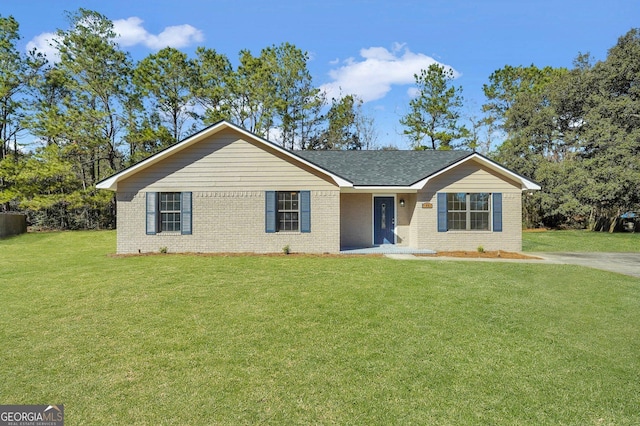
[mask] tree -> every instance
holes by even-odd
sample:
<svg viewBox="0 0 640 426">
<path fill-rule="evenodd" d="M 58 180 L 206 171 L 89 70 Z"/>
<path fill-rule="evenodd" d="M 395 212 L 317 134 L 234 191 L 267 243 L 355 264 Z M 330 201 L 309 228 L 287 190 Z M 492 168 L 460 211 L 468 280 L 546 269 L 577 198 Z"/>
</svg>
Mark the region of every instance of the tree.
<svg viewBox="0 0 640 426">
<path fill-rule="evenodd" d="M 152 106 L 171 133 L 174 142 L 182 139 L 182 129 L 187 120 L 194 117 L 193 107 L 195 103 L 192 91 L 196 77 L 196 70 L 193 61 L 189 60 L 186 54 L 172 47 L 168 47 L 148 56 L 140 61 L 133 74 L 133 82 L 144 96 L 149 97 L 152 101 Z"/>
<path fill-rule="evenodd" d="M 426 71 L 422 69 L 420 73 L 414 75 L 418 91 L 418 96 L 410 101 L 410 112 L 399 121 L 405 127 L 404 134 L 410 138 L 414 149 L 452 149 L 454 141 L 467 136 L 467 129 L 458 123 L 460 116 L 459 111 L 463 103 L 461 89 L 449 84 L 453 78 L 453 71 L 438 64 L 431 64 Z M 422 144 L 426 137 L 427 145 Z"/>
<path fill-rule="evenodd" d="M 609 50 L 606 60 L 596 64 L 591 70 L 588 86 L 592 88 L 585 104 L 585 113 L 583 125 L 583 139 L 580 152 L 587 178 L 586 183 L 589 189 L 585 202 L 592 206 L 592 225 L 598 222 L 604 217 L 615 225 L 615 218 L 628 210 L 640 210 L 640 129 L 640 29 L 633 29 L 618 39 L 616 45 Z"/>
<path fill-rule="evenodd" d="M 469 115 L 467 118 L 471 126 L 466 136 L 460 146 L 467 148 L 472 151 L 481 153 L 487 155 L 491 149 L 495 136 L 496 128 L 494 122 L 488 118 L 479 118 L 474 115 Z"/>
<path fill-rule="evenodd" d="M 120 143 L 119 134 L 120 127 L 119 114 L 129 88 L 131 63 L 127 54 L 120 50 L 115 40 L 112 22 L 99 13 L 80 8 L 76 13 L 69 13 L 70 29 L 57 31 L 57 37 L 53 42 L 60 54 L 60 60 L 55 66 L 56 71 L 64 76 L 60 79 L 66 90 L 66 95 L 57 106 L 67 124 L 57 128 L 60 132 L 57 137 L 74 146 L 74 152 L 81 167 L 82 180 L 85 188 L 94 185 L 99 179 L 119 169 L 121 155 L 118 148 Z"/>
<path fill-rule="evenodd" d="M 635 28 L 619 39 L 617 44 L 609 50 L 606 60 L 593 64 L 589 55 L 579 54 L 572 69 L 507 67 L 492 74 L 492 85 L 484 88 L 489 100 L 485 110 L 501 125 L 507 137 L 497 152 L 497 159 L 515 171 L 533 177 L 544 189 L 525 200 L 524 210 L 527 217 L 542 221 L 546 226 L 584 226 L 588 224 L 595 230 L 615 230 L 620 214 L 628 210 L 640 210 L 640 113 L 640 34 Z"/>
<path fill-rule="evenodd" d="M 13 139 L 13 153 L 17 155 L 18 149 L 17 142 L 20 132 L 24 129 L 23 122 L 27 115 L 26 110 L 26 95 L 37 74 L 47 62 L 43 56 L 35 51 L 31 51 L 26 55 L 20 53 L 16 47 L 16 42 L 20 39 L 18 22 L 11 16 L 7 18 L 0 16 L 0 67 L 1 71 L 0 76 L 0 161 L 11 152 L 11 143 Z"/>
<path fill-rule="evenodd" d="M 80 8 L 77 12 L 67 14 L 71 26 L 66 30 L 58 30 L 53 43 L 60 55 L 60 60 L 47 71 L 38 83 L 37 103 L 38 111 L 29 122 L 30 132 L 51 144 L 63 149 L 65 161 L 73 163 L 72 169 L 81 185 L 77 197 L 85 200 L 92 208 L 72 222 L 71 217 L 76 211 L 69 211 L 69 219 L 60 223 L 73 223 L 82 220 L 85 226 L 90 227 L 97 223 L 105 223 L 101 219 L 113 220 L 113 216 L 103 212 L 113 210 L 112 193 L 107 197 L 95 189 L 95 183 L 122 167 L 123 154 L 120 150 L 122 141 L 121 134 L 123 127 L 122 113 L 130 88 L 131 62 L 127 54 L 120 50 L 115 40 L 112 22 L 99 13 Z"/>
<path fill-rule="evenodd" d="M 25 118 L 26 126 L 32 134 L 36 135 L 47 145 L 55 144 L 59 145 L 63 145 L 68 142 L 67 118 L 65 116 L 64 100 L 70 96 L 70 77 L 67 73 L 60 69 L 55 67 L 47 67 L 34 83 L 30 101 L 32 114 Z"/>
<path fill-rule="evenodd" d="M 240 55 L 240 64 L 227 83 L 229 90 L 229 98 L 227 99 L 231 121 L 253 133 L 265 137 L 273 125 L 276 99 L 275 81 L 270 69 L 262 57 L 254 57 L 249 50 L 241 50 Z"/>
<path fill-rule="evenodd" d="M 196 78 L 192 91 L 197 101 L 205 109 L 202 118 L 205 124 L 212 124 L 224 118 L 259 135 L 279 140 L 283 147 L 291 149 L 305 146 L 320 120 L 321 116 L 320 110 L 324 105 L 324 96 L 312 83 L 311 76 L 307 68 L 308 54 L 288 43 L 262 49 L 259 56 L 253 56 L 249 50 L 242 50 L 239 55 L 240 63 L 235 71 L 226 57 L 210 49 L 198 48 L 195 62 Z"/>
<path fill-rule="evenodd" d="M 149 112 L 144 109 L 142 102 L 135 92 L 132 92 L 124 105 L 123 116 L 122 118 L 125 131 L 123 139 L 129 147 L 128 152 L 124 153 L 125 158 L 124 165 L 129 166 L 170 145 L 175 142 L 175 138 L 169 129 L 163 125 L 162 120 L 157 112 Z"/>
<path fill-rule="evenodd" d="M 320 116 L 320 110 L 324 104 L 324 98 L 318 88 L 313 87 L 311 75 L 307 67 L 308 54 L 288 43 L 284 43 L 278 46 L 272 46 L 262 50 L 261 57 L 273 79 L 275 93 L 274 116 L 279 132 L 282 146 L 289 149 L 293 149 L 297 146 L 303 146 L 308 143 L 309 132 Z"/>
<path fill-rule="evenodd" d="M 196 100 L 204 110 L 204 114 L 201 118 L 206 125 L 212 124 L 224 119 L 231 120 L 231 96 L 229 92 L 229 85 L 230 81 L 233 76 L 233 70 L 231 64 L 226 56 L 222 54 L 218 54 L 215 50 L 202 47 L 196 49 L 196 57 L 194 61 L 195 71 L 195 79 L 193 82 L 192 92 Z"/>
<path fill-rule="evenodd" d="M 0 162 L 0 178 L 8 182 L 8 187 L 0 190 L 0 203 L 12 201 L 16 202 L 19 209 L 29 212 L 31 223 L 49 228 L 93 228 L 106 226 L 110 219 L 106 207 L 112 195 L 81 188 L 83 183 L 78 177 L 76 166 L 68 155 L 68 148 L 61 148 L 54 144 L 48 146 L 38 148 L 31 154 L 16 159 L 6 158 Z"/>
<path fill-rule="evenodd" d="M 490 84 L 483 84 L 483 91 L 488 101 L 482 107 L 488 118 L 493 125 L 508 132 L 509 131 L 505 128 L 508 115 L 519 96 L 535 93 L 539 92 L 544 85 L 549 81 L 550 75 L 554 68 L 548 67 L 541 69 L 533 65 L 527 67 L 506 65 L 505 67 L 495 71 L 489 77 Z"/>
<path fill-rule="evenodd" d="M 504 140 L 494 155 L 497 160 L 513 170 L 537 181 L 544 189 L 524 198 L 523 213 L 530 226 L 543 223 L 547 226 L 580 226 L 587 216 L 587 211 L 579 200 L 577 193 L 580 165 L 576 163 L 582 110 L 581 101 L 584 97 L 584 84 L 579 84 L 582 76 L 581 71 L 547 67 L 541 69 L 532 65 L 528 67 L 506 67 L 493 73 L 491 77 L 492 84 L 483 86 L 489 102 L 482 106 L 487 115 L 484 119 L 503 130 Z"/>
<path fill-rule="evenodd" d="M 361 149 L 366 150 L 372 150 L 377 149 L 378 134 L 376 130 L 374 118 L 364 113 L 362 100 L 358 100 L 355 113 L 355 129 L 358 139 L 361 143 Z"/>
<path fill-rule="evenodd" d="M 317 150 L 329 150 L 342 149 L 357 150 L 362 149 L 362 143 L 359 136 L 356 124 L 356 106 L 359 102 L 354 95 L 348 95 L 338 99 L 332 99 L 332 105 L 326 116 L 327 122 L 327 128 L 311 139 L 307 148 Z"/>
</svg>

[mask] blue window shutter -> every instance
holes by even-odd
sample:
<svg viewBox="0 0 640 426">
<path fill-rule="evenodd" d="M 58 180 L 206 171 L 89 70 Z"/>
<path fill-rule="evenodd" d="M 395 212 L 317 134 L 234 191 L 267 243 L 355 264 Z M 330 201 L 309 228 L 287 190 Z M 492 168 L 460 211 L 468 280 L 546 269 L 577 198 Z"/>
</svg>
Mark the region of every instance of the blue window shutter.
<svg viewBox="0 0 640 426">
<path fill-rule="evenodd" d="M 445 232 L 448 230 L 447 217 L 447 193 L 437 193 L 437 204 L 438 228 L 438 232 Z"/>
<path fill-rule="evenodd" d="M 192 192 L 181 192 L 181 235 L 192 235 Z"/>
<path fill-rule="evenodd" d="M 311 226 L 310 195 L 310 191 L 300 191 L 300 231 L 303 233 L 311 233 Z"/>
<path fill-rule="evenodd" d="M 157 211 L 157 192 L 146 192 L 146 235 L 155 235 L 157 232 L 157 217 L 156 219 Z"/>
<path fill-rule="evenodd" d="M 276 211 L 277 207 L 276 192 L 274 191 L 265 191 L 265 233 L 276 233 Z"/>
<path fill-rule="evenodd" d="M 502 232 L 502 193 L 493 193 L 493 232 Z"/>
</svg>

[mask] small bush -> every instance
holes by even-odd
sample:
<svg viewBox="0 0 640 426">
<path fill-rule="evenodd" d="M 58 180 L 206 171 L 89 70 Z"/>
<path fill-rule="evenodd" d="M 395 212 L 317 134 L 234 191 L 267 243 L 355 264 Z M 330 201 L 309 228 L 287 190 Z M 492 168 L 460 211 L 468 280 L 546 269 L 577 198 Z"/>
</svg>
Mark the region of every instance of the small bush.
<svg viewBox="0 0 640 426">
<path fill-rule="evenodd" d="M 484 253 L 485 251 L 485 250 L 483 246 L 478 246 L 477 251 L 479 253 Z"/>
<path fill-rule="evenodd" d="M 166 247 L 161 247 L 159 250 L 160 253 L 165 254 L 168 252 L 168 248 L 165 246 Z"/>
<path fill-rule="evenodd" d="M 289 255 L 291 252 L 290 246 L 288 245 L 287 245 L 283 247 L 282 250 L 285 255 Z"/>
</svg>

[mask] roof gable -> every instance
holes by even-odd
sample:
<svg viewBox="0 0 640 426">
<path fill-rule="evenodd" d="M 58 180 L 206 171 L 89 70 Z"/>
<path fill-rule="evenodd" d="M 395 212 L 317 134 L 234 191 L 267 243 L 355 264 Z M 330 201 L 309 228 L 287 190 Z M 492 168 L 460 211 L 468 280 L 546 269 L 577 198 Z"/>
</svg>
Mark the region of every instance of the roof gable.
<svg viewBox="0 0 640 426">
<path fill-rule="evenodd" d="M 455 150 L 445 151 L 436 150 L 410 151 L 296 151 L 296 154 L 352 182 L 354 187 L 401 187 L 413 189 L 421 189 L 430 180 L 460 165 L 472 160 L 476 161 L 501 175 L 520 183 L 523 190 L 539 190 L 540 186 L 532 181 L 475 152 Z"/>
<path fill-rule="evenodd" d="M 247 139 L 251 141 L 257 145 L 269 150 L 278 152 L 284 158 L 292 162 L 302 163 L 307 166 L 332 180 L 340 187 L 347 186 L 351 186 L 351 183 L 328 170 L 322 168 L 269 141 L 226 121 L 221 121 L 149 157 L 97 183 L 96 186 L 99 189 L 117 190 L 118 182 L 128 178 L 155 164 L 156 164 L 177 153 L 226 129 L 231 129 L 241 134 Z"/>
</svg>

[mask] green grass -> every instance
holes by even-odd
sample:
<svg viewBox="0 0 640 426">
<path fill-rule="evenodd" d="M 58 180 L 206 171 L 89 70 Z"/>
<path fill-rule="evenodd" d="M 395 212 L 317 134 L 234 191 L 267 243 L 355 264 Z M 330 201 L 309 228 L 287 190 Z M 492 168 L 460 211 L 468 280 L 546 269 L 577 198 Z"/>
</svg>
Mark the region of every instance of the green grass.
<svg viewBox="0 0 640 426">
<path fill-rule="evenodd" d="M 532 232 L 523 232 L 523 251 L 534 252 L 640 252 L 640 233 L 612 233 L 592 232 L 584 230 L 577 230 L 575 231 L 554 231 Z"/>
<path fill-rule="evenodd" d="M 535 424 L 616 425 L 640 423 L 640 279 L 575 266 L 438 261 L 401 261 L 372 257 L 255 256 L 223 257 L 168 255 L 114 258 L 115 232 L 68 232 L 25 235 L 0 241 L 0 404 L 64 404 L 67 424 L 368 424 Z"/>
</svg>

